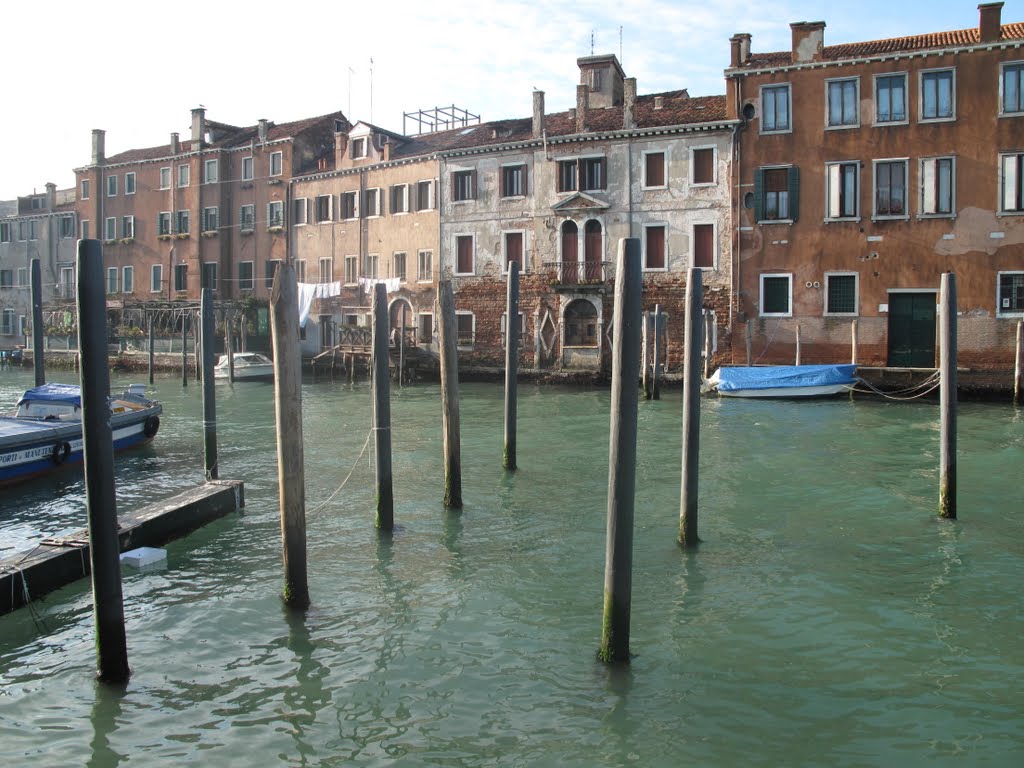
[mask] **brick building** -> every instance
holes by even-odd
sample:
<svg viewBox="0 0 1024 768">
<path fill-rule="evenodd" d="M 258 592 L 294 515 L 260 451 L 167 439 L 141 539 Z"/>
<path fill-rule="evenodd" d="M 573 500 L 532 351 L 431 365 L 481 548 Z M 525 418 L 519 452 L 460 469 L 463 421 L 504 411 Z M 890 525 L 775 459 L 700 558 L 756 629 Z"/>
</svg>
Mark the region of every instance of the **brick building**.
<svg viewBox="0 0 1024 768">
<path fill-rule="evenodd" d="M 844 362 L 850 359 L 853 320 L 859 337 L 858 363 L 877 366 L 934 367 L 936 356 L 936 305 L 941 272 L 952 271 L 958 276 L 960 365 L 984 368 L 1012 365 L 1016 322 L 1024 309 L 1024 23 L 1001 24 L 1001 3 L 981 4 L 979 27 L 884 40 L 825 46 L 825 22 L 793 23 L 791 51 L 752 53 L 749 33 L 731 37 L 731 66 L 726 70 L 728 115 L 743 120 L 736 147 L 735 205 L 738 214 L 735 263 L 738 321 L 733 352 L 743 351 L 744 320 L 752 325 L 753 357 L 762 362 L 792 362 L 798 325 L 804 362 Z"/>
</svg>

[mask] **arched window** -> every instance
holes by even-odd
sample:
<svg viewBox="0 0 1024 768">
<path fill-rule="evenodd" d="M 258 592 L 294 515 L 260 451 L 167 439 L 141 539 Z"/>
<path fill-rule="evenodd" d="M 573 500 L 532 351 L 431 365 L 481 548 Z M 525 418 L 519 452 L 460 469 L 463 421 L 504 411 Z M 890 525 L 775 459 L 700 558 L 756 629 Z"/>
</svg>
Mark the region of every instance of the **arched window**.
<svg viewBox="0 0 1024 768">
<path fill-rule="evenodd" d="M 565 283 L 579 283 L 578 254 L 578 226 L 573 220 L 564 221 L 561 228 L 561 280 Z"/>
<path fill-rule="evenodd" d="M 592 219 L 585 224 L 584 250 L 585 272 L 585 281 L 600 281 L 603 277 L 602 267 L 603 255 L 603 238 L 601 222 Z"/>
<path fill-rule="evenodd" d="M 564 346 L 573 346 L 594 347 L 598 346 L 598 321 L 597 310 L 591 302 L 584 299 L 577 299 L 566 308 L 564 319 L 565 337 Z"/>
</svg>

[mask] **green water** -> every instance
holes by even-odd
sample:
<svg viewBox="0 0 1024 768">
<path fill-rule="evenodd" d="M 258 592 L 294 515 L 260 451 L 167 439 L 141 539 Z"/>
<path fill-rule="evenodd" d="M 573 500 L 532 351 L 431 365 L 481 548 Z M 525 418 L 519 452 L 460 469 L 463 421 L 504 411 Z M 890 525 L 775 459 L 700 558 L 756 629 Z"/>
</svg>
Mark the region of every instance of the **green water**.
<svg viewBox="0 0 1024 768">
<path fill-rule="evenodd" d="M 0 621 L 0 750 L 7 765 L 396 765 L 400 766 L 957 765 L 1020 766 L 1024 752 L 1024 509 L 1020 493 L 1024 451 L 1024 420 L 1008 406 L 965 404 L 960 407 L 959 521 L 937 520 L 939 427 L 935 405 L 868 402 L 765 403 L 710 399 L 702 402 L 701 545 L 695 553 L 677 548 L 682 400 L 679 391 L 640 406 L 631 644 L 634 657 L 628 668 L 608 668 L 594 660 L 600 638 L 607 482 L 608 391 L 522 387 L 519 405 L 518 472 L 502 471 L 502 391 L 498 385 L 462 385 L 463 511 L 444 510 L 439 388 L 422 384 L 392 392 L 396 533 L 390 538 L 376 532 L 369 424 L 369 387 L 321 382 L 303 387 L 311 608 L 303 620 L 283 611 L 271 384 L 217 385 L 222 477 L 243 479 L 248 508 L 168 546 L 167 568 L 123 576 L 132 680 L 122 695 L 94 684 L 93 622 L 87 582 L 74 585 Z M 118 493 L 122 509 L 173 493 L 203 479 L 200 389 L 163 377 L 155 386 L 167 412 L 155 445 L 118 459 Z M 68 474 L 1 492 L 0 557 L 43 535 L 85 523 L 80 480 Z M 0 375 L 0 407 L 29 384 L 28 375 Z"/>
</svg>

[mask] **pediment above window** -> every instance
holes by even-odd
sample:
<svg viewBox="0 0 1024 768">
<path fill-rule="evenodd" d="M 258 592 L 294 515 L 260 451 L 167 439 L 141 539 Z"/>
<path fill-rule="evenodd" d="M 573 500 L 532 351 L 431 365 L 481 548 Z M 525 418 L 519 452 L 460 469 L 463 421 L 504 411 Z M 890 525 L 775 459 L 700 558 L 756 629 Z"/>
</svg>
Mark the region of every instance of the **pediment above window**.
<svg viewBox="0 0 1024 768">
<path fill-rule="evenodd" d="M 578 192 L 573 194 L 551 206 L 553 211 L 563 213 L 583 211 L 587 212 L 598 211 L 605 211 L 610 207 L 609 204 L 587 194 Z"/>
</svg>

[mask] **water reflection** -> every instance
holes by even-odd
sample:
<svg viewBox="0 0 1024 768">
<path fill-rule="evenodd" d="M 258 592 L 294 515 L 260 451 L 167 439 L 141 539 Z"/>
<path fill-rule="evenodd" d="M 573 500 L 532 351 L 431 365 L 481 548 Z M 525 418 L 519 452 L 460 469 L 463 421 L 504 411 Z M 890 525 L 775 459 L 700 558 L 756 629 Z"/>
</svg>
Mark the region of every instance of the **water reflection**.
<svg viewBox="0 0 1024 768">
<path fill-rule="evenodd" d="M 118 728 L 118 720 L 122 715 L 122 702 L 126 694 L 126 686 L 96 683 L 95 688 L 96 697 L 90 715 L 90 719 L 93 729 L 93 737 L 90 743 L 91 753 L 87 763 L 88 768 L 113 768 L 120 765 L 122 759 L 127 759 L 128 755 L 117 752 L 111 745 L 111 738 Z"/>
<path fill-rule="evenodd" d="M 289 732 L 295 745 L 300 765 L 318 764 L 315 745 L 307 737 L 307 731 L 312 731 L 316 722 L 318 713 L 331 704 L 331 695 L 323 683 L 329 672 L 328 668 L 313 656 L 317 649 L 312 638 L 308 624 L 310 618 L 306 612 L 284 608 L 285 619 L 289 629 L 286 648 L 293 653 L 296 664 L 294 683 L 283 692 L 285 708 L 284 718 L 290 726 Z"/>
</svg>

